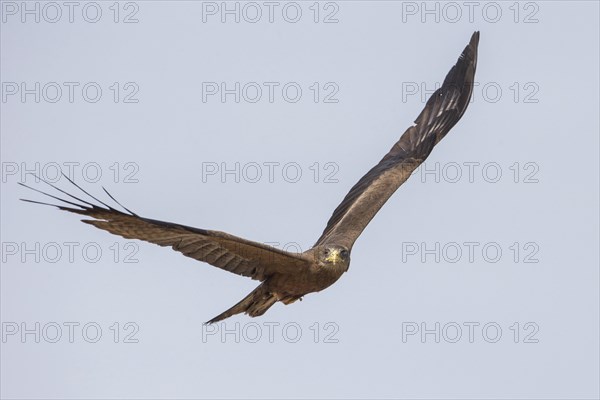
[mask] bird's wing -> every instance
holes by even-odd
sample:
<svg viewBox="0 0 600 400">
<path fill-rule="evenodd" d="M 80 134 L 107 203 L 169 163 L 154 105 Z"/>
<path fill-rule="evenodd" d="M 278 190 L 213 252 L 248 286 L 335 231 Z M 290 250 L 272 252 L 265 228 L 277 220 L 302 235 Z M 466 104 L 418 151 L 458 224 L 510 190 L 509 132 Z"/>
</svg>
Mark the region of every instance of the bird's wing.
<svg viewBox="0 0 600 400">
<path fill-rule="evenodd" d="M 60 209 L 93 218 L 83 222 L 128 239 L 137 239 L 163 246 L 169 246 L 184 255 L 236 274 L 262 281 L 275 274 L 292 274 L 308 266 L 311 258 L 305 255 L 286 252 L 265 244 L 254 242 L 222 232 L 200 229 L 141 217 L 122 206 L 126 212 L 121 212 L 92 196 L 65 176 L 80 190 L 101 204 L 95 204 L 81 199 L 47 182 L 46 183 L 75 201 L 66 200 L 21 183 L 21 185 L 70 205 L 67 206 L 22 199 L 33 203 L 56 206 Z M 110 194 L 106 192 L 116 203 L 120 205 Z"/>
<path fill-rule="evenodd" d="M 479 40 L 479 32 L 475 32 L 456 63 L 448 73 L 441 87 L 433 93 L 413 125 L 406 131 L 383 159 L 356 183 L 333 213 L 324 231 L 316 244 L 331 243 L 341 244 L 350 248 L 370 221 L 389 198 L 410 176 L 413 171 L 425 160 L 435 146 L 461 118 L 469 103 L 473 89 L 477 58 L 477 48 Z"/>
</svg>

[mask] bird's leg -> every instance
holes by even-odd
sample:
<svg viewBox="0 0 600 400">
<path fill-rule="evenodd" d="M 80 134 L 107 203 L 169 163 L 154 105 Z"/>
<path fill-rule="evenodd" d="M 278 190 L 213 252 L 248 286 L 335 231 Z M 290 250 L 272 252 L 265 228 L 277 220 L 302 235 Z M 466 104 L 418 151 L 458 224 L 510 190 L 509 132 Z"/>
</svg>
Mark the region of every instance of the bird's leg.
<svg viewBox="0 0 600 400">
<path fill-rule="evenodd" d="M 292 304 L 293 303 L 298 300 L 302 301 L 302 296 L 296 296 L 288 295 L 286 296 L 281 298 L 280 301 L 286 305 Z"/>
</svg>

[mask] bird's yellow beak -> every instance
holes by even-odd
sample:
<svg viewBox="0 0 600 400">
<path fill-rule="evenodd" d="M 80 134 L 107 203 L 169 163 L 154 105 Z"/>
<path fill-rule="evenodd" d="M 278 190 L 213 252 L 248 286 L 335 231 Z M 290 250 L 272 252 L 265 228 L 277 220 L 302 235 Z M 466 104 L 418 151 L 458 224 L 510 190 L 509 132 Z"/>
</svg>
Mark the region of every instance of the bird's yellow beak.
<svg viewBox="0 0 600 400">
<path fill-rule="evenodd" d="M 334 250 L 332 249 L 326 259 L 326 261 L 330 262 L 334 264 L 335 264 L 341 261 L 340 252 L 339 250 Z"/>
</svg>

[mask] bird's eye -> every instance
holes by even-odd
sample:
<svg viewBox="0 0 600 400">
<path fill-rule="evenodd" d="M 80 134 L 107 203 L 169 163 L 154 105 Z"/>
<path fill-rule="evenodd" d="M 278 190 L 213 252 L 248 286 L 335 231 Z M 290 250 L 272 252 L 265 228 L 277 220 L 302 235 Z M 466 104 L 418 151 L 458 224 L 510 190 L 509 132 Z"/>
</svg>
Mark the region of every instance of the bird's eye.
<svg viewBox="0 0 600 400">
<path fill-rule="evenodd" d="M 348 256 L 348 252 L 347 250 L 343 250 L 342 249 L 341 254 L 343 257 L 347 257 Z"/>
</svg>

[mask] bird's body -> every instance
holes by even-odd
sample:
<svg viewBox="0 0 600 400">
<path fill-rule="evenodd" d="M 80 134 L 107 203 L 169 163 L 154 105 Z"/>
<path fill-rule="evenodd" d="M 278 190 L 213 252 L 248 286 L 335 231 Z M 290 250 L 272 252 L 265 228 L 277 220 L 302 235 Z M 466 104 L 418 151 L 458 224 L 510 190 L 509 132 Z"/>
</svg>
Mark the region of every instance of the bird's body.
<svg viewBox="0 0 600 400">
<path fill-rule="evenodd" d="M 381 161 L 358 181 L 335 210 L 321 236 L 312 248 L 300 254 L 283 251 L 267 245 L 251 241 L 222 232 L 200 229 L 141 217 L 124 207 L 125 211 L 120 211 L 93 197 L 67 177 L 73 185 L 100 204 L 84 200 L 50 184 L 54 188 L 73 200 L 68 200 L 31 188 L 69 205 L 57 205 L 60 209 L 90 217 L 83 222 L 125 238 L 142 240 L 162 246 L 169 246 L 187 256 L 210 264 L 224 270 L 260 281 L 260 285 L 237 304 L 208 322 L 212 323 L 243 312 L 253 317 L 262 315 L 276 302 L 291 304 L 309 293 L 318 292 L 332 285 L 349 269 L 352 246 L 366 226 L 395 191 L 409 178 L 411 174 L 428 156 L 434 147 L 462 117 L 469 103 L 474 84 L 479 33 L 475 32 L 466 48 L 448 74 L 441 88 L 434 92 L 421 113 Z M 106 192 L 116 203 L 120 205 L 111 195 Z"/>
</svg>

